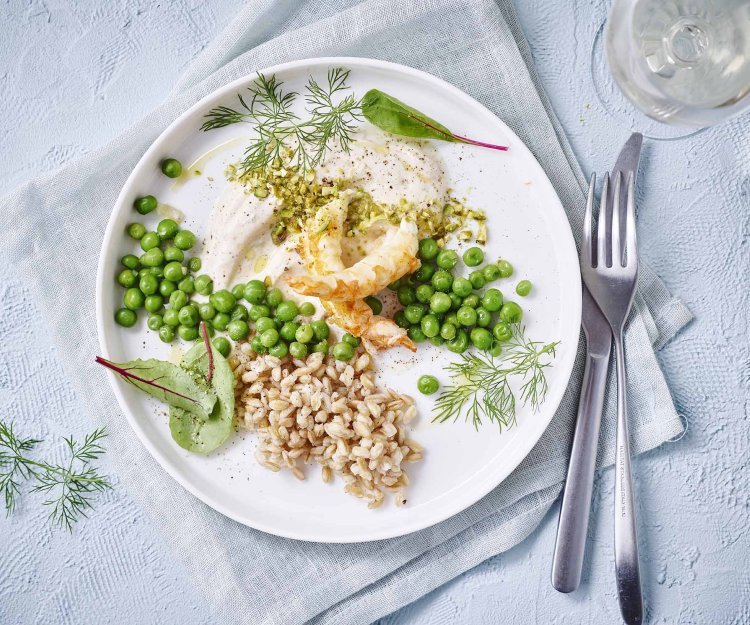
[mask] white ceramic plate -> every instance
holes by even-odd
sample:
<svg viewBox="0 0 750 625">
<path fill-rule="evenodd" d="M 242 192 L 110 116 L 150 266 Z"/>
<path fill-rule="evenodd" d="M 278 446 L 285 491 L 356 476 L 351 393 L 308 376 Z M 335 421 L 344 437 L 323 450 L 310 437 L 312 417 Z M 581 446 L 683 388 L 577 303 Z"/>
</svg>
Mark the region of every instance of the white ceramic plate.
<svg viewBox="0 0 750 625">
<path fill-rule="evenodd" d="M 409 434 L 426 448 L 423 462 L 407 465 L 410 481 L 407 506 L 396 508 L 389 499 L 376 511 L 343 492 L 341 479 L 324 485 L 317 465 L 308 467 L 306 481 L 300 482 L 288 472 L 274 473 L 260 467 L 254 459 L 254 435 L 238 432 L 219 450 L 206 457 L 189 453 L 172 442 L 165 408 L 112 375 L 113 390 L 132 427 L 148 450 L 175 480 L 208 505 L 243 524 L 280 536 L 322 542 L 354 542 L 395 537 L 427 527 L 464 510 L 502 482 L 519 464 L 545 431 L 562 397 L 572 369 L 579 334 L 581 294 L 576 248 L 564 211 L 547 177 L 530 152 L 506 125 L 475 100 L 441 80 L 411 68 L 375 60 L 346 58 L 322 58 L 289 63 L 262 70 L 265 75 L 275 74 L 290 89 L 301 93 L 310 74 L 322 80 L 330 66 L 351 68 L 350 85 L 358 96 L 374 86 L 398 97 L 465 136 L 511 146 L 507 153 L 436 141 L 456 195 L 487 212 L 490 237 L 486 250 L 488 259 L 509 258 L 517 270 L 513 277 L 496 284 L 508 295 L 518 279 L 527 278 L 535 284 L 531 295 L 522 301 L 528 337 L 542 341 L 561 340 L 557 356 L 548 374 L 549 392 L 540 412 L 520 408 L 517 426 L 500 434 L 495 424 L 485 423 L 477 433 L 468 422 L 431 424 L 430 412 L 434 399 L 415 392 L 418 376 L 430 371 L 445 383 L 448 379 L 442 368 L 457 357 L 446 350 L 423 345 L 415 358 L 386 356 L 378 363 L 381 383 L 417 398 L 420 415 Z M 114 323 L 113 314 L 120 305 L 122 290 L 114 281 L 120 258 L 138 247 L 124 233 L 127 223 L 138 219 L 152 229 L 160 218 L 155 212 L 143 218 L 132 209 L 134 198 L 149 193 L 186 213 L 185 225 L 201 237 L 215 198 L 225 185 L 224 167 L 238 159 L 244 142 L 229 140 L 248 135 L 249 126 L 240 124 L 206 133 L 199 130 L 204 114 L 216 105 L 234 105 L 237 92 L 243 91 L 255 77 L 248 76 L 215 91 L 175 120 L 153 144 L 132 172 L 116 203 L 103 242 L 98 272 L 97 319 L 102 355 L 117 362 L 142 357 L 169 358 L 171 349 L 145 328 L 143 314 L 136 328 L 124 329 Z M 161 175 L 158 162 L 167 155 L 177 158 L 185 165 L 227 140 L 231 142 L 198 165 L 203 173 L 180 185 Z"/>
</svg>

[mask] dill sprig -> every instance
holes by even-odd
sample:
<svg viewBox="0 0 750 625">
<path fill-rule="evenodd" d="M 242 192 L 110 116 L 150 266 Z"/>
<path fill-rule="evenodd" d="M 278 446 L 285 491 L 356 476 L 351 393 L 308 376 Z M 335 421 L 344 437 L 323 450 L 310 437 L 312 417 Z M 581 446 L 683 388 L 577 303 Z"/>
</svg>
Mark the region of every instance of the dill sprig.
<svg viewBox="0 0 750 625">
<path fill-rule="evenodd" d="M 348 152 L 357 120 L 361 120 L 360 101 L 351 94 L 341 97 L 341 93 L 349 88 L 346 84 L 350 71 L 343 68 L 334 68 L 328 71 L 326 84 L 321 85 L 311 76 L 307 82 L 305 98 L 309 119 L 302 119 L 291 110 L 299 93 L 282 91 L 282 83 L 275 76 L 267 77 L 260 73 L 252 86 L 248 88 L 252 96 L 249 101 L 238 93 L 239 108 L 235 109 L 225 106 L 214 108 L 207 115 L 201 129 L 206 131 L 241 122 L 254 124 L 256 133 L 251 143 L 246 149 L 239 167 L 241 175 L 250 171 L 267 168 L 280 161 L 284 150 L 290 150 L 289 164 L 303 172 L 312 168 L 322 161 L 331 143 L 337 140 L 344 151 Z"/>
<path fill-rule="evenodd" d="M 93 507 L 93 496 L 112 487 L 108 479 L 97 471 L 93 464 L 104 452 L 101 442 L 106 435 L 103 427 L 86 436 L 82 443 L 78 443 L 71 437 L 65 438 L 69 458 L 63 463 L 50 463 L 30 458 L 29 453 L 41 440 L 30 438 L 23 439 L 15 434 L 12 423 L 0 422 L 0 492 L 3 496 L 7 515 L 15 510 L 21 482 L 32 479 L 36 481 L 31 491 L 47 493 L 49 497 L 43 504 L 50 506 L 50 520 L 55 524 L 71 530 L 74 523 L 82 517 L 87 517 L 86 512 Z"/>
<path fill-rule="evenodd" d="M 433 421 L 443 422 L 450 419 L 456 420 L 462 415 L 478 429 L 484 418 L 497 423 L 501 431 L 516 424 L 517 401 L 510 384 L 511 379 L 517 379 L 521 382 L 520 399 L 524 405 L 529 404 L 536 412 L 546 397 L 548 389 L 546 370 L 556 355 L 556 348 L 559 342 L 545 343 L 526 339 L 523 328 L 514 326 L 512 337 L 506 345 L 503 353 L 496 359 L 488 355 L 477 353 L 463 353 L 460 361 L 450 364 L 447 368 L 452 381 L 436 400 Z"/>
</svg>

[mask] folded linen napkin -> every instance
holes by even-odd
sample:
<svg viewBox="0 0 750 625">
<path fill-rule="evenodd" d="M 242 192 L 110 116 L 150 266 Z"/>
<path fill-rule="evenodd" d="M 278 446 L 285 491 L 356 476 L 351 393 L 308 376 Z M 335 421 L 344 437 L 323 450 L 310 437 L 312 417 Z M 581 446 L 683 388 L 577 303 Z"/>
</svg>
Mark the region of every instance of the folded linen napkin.
<svg viewBox="0 0 750 625">
<path fill-rule="evenodd" d="M 0 201 L 0 209 L 12 229 L 4 235 L 5 252 L 42 304 L 64 368 L 95 423 L 107 425 L 109 455 L 117 468 L 121 483 L 160 529 L 196 579 L 196 588 L 214 602 L 221 622 L 253 624 L 366 623 L 399 608 L 487 558 L 515 546 L 535 528 L 558 495 L 564 478 L 582 371 L 580 352 L 568 390 L 548 431 L 516 471 L 494 491 L 469 509 L 435 526 L 401 538 L 356 545 L 324 545 L 277 538 L 240 525 L 213 511 L 183 490 L 152 459 L 129 428 L 100 369 L 92 364 L 99 345 L 93 335 L 95 278 L 92 271 L 112 205 L 129 172 L 158 134 L 182 111 L 221 85 L 270 65 L 305 57 L 345 55 L 381 58 L 417 67 L 451 82 L 489 107 L 519 135 L 544 167 L 566 209 L 576 236 L 580 234 L 585 180 L 538 81 L 511 0 L 411 0 L 323 1 L 257 0 L 246 7 L 225 30 L 191 65 L 166 102 L 113 142 L 54 173 L 30 182 Z M 654 345 L 661 345 L 691 318 L 687 311 L 649 270 L 644 268 L 636 310 L 627 334 L 631 431 L 634 452 L 643 452 L 678 434 L 682 428 L 654 355 Z M 614 435 L 614 397 L 609 396 L 603 425 L 600 463 L 611 464 Z M 65 274 L 53 270 L 62 256 L 69 260 Z"/>
</svg>

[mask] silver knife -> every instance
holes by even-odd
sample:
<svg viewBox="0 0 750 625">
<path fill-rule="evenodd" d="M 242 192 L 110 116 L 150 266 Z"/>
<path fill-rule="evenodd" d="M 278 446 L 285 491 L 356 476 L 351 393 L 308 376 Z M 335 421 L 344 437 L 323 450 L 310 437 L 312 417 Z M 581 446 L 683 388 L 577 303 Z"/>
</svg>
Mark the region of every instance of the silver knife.
<svg viewBox="0 0 750 625">
<path fill-rule="evenodd" d="M 559 591 L 565 593 L 574 591 L 580 584 L 589 518 L 600 427 L 612 340 L 611 329 L 584 285 L 582 299 L 582 326 L 586 336 L 587 350 L 576 425 L 567 476 L 562 501 L 552 564 L 552 586 Z M 635 178 L 638 168 L 643 136 L 639 133 L 634 133 L 623 146 L 611 175 L 622 172 L 626 175 L 632 171 Z M 612 197 L 608 197 L 608 206 L 613 206 Z M 614 185 L 610 185 L 610 194 L 614 194 Z M 620 205 L 625 210 L 626 202 L 622 201 Z"/>
</svg>

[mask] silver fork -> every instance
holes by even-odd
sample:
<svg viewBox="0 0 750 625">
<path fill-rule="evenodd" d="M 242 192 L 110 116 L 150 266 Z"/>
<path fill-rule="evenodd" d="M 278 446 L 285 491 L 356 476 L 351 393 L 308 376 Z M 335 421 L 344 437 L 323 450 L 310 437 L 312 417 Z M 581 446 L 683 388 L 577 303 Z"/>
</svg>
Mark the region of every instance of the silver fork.
<svg viewBox="0 0 750 625">
<path fill-rule="evenodd" d="M 621 613 L 627 625 L 641 624 L 643 620 L 643 607 L 640 578 L 627 416 L 625 359 L 623 344 L 623 329 L 632 305 L 638 277 L 638 260 L 636 243 L 634 181 L 632 173 L 628 176 L 626 198 L 627 205 L 625 223 L 621 225 L 621 175 L 618 171 L 615 178 L 614 202 L 610 212 L 607 202 L 609 175 L 605 175 L 598 221 L 598 233 L 595 250 L 592 227 L 596 176 L 592 175 L 588 197 L 583 230 L 583 250 L 581 254 L 582 276 L 586 286 L 610 325 L 614 339 L 617 375 L 617 416 L 615 496 L 615 530 L 614 535 L 616 580 Z M 611 237 L 607 236 L 607 220 L 611 220 Z M 621 228 L 625 230 L 621 239 Z M 621 243 L 624 238 L 624 250 Z"/>
</svg>

